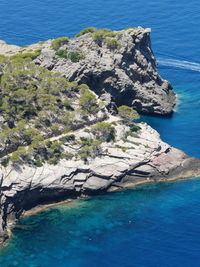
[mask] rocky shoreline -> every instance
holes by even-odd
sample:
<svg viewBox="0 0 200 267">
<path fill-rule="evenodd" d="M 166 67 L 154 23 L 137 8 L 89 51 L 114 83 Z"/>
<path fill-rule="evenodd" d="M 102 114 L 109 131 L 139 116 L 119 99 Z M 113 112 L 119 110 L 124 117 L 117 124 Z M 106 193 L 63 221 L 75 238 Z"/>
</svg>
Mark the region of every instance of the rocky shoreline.
<svg viewBox="0 0 200 267">
<path fill-rule="evenodd" d="M 162 141 L 158 133 L 145 123 L 134 124 L 130 125 L 121 121 L 117 115 L 117 107 L 124 105 L 134 108 L 140 113 L 159 115 L 172 115 L 176 100 L 175 94 L 169 82 L 162 79 L 158 73 L 156 61 L 151 48 L 150 35 L 150 30 L 139 27 L 120 31 L 99 30 L 81 35 L 69 40 L 65 37 L 40 43 L 23 48 L 7 45 L 0 41 L 0 53 L 4 54 L 1 59 L 2 74 L 6 76 L 6 65 L 13 64 L 18 61 L 23 63 L 23 72 L 28 69 L 32 76 L 31 87 L 42 95 L 42 90 L 34 79 L 45 81 L 44 86 L 48 87 L 49 93 L 44 100 L 53 101 L 54 109 L 47 105 L 45 115 L 50 119 L 40 117 L 39 126 L 42 133 L 51 128 L 53 120 L 56 131 L 49 135 L 39 136 L 45 140 L 38 140 L 38 146 L 31 148 L 36 154 L 28 154 L 28 149 L 35 141 L 30 139 L 28 143 L 20 144 L 23 149 L 21 156 L 11 162 L 6 160 L 16 151 L 7 149 L 12 143 L 5 134 L 4 142 L 2 142 L 5 153 L 1 155 L 0 176 L 0 243 L 4 242 L 11 235 L 11 231 L 19 218 L 25 213 L 42 209 L 63 201 L 109 192 L 146 183 L 184 179 L 200 175 L 200 159 L 190 158 L 183 152 Z M 5 128 L 11 134 L 17 123 L 13 118 L 8 124 L 5 114 L 1 118 L 1 129 Z M 68 123 L 68 118 L 73 111 L 77 111 L 72 120 L 72 125 L 81 122 L 79 127 L 72 128 L 70 133 L 65 134 L 62 126 Z M 29 127 L 37 128 L 35 122 L 39 113 L 30 113 L 29 109 L 23 114 L 27 114 L 28 118 L 24 128 Z M 87 105 L 81 110 L 81 100 L 84 96 L 93 110 L 85 113 Z M 19 132 L 23 136 L 20 126 L 14 140 L 15 149 L 18 150 Z M 23 97 L 25 92 L 29 96 L 26 90 L 31 84 L 25 84 L 20 103 L 24 101 Z M 59 94 L 68 79 L 67 91 Z M 11 93 L 13 88 L 11 83 L 10 88 L 6 93 Z M 37 72 L 45 71 L 42 75 L 36 76 Z M 58 84 L 54 83 L 60 74 Z M 63 114 L 66 114 L 65 120 L 61 120 Z M 59 72 L 51 76 L 51 71 Z M 47 158 L 52 153 L 55 158 Z M 48 86 L 48 78 L 52 81 Z M 39 112 L 44 107 L 40 105 Z M 68 93 L 70 99 L 66 99 Z M 115 114 L 110 120 L 111 114 Z M 12 94 L 9 99 L 13 100 Z M 44 67 L 39 69 L 38 65 Z M 55 45 L 60 45 L 57 49 Z M 41 99 L 37 99 L 36 104 Z M 59 120 L 63 123 L 58 124 Z M 98 124 L 100 120 L 102 124 Z M 23 156 L 27 161 L 23 160 Z"/>
<path fill-rule="evenodd" d="M 0 173 L 1 197 L 1 215 L 0 219 L 1 223 L 1 242 L 5 241 L 9 236 L 12 228 L 20 217 L 24 212 L 40 205 L 71 199 L 99 194 L 151 182 L 157 182 L 171 180 L 183 179 L 196 176 L 200 174 L 200 160 L 195 158 L 190 158 L 181 151 L 174 148 L 162 141 L 158 133 L 145 123 L 139 123 L 140 130 L 137 136 L 128 136 L 127 139 L 122 141 L 122 138 L 129 128 L 119 122 L 115 126 L 117 134 L 115 143 L 103 143 L 101 153 L 94 159 L 90 159 L 86 164 L 82 161 L 66 160 L 62 160 L 58 165 L 50 165 L 46 164 L 40 168 L 26 165 L 13 168 L 13 166 L 1 167 Z M 77 134 L 77 138 L 89 135 L 92 133 L 81 130 Z M 71 146 L 66 149 L 73 149 Z"/>
<path fill-rule="evenodd" d="M 126 190 L 128 188 L 133 188 L 139 186 L 145 185 L 146 184 L 164 182 L 173 182 L 181 180 L 198 178 L 200 175 L 200 166 L 196 167 L 195 164 L 199 165 L 200 164 L 199 160 L 194 158 L 190 160 L 191 165 L 194 165 L 194 167 L 190 166 L 188 170 L 188 168 L 180 170 L 180 173 L 177 171 L 176 175 L 168 175 L 164 177 L 166 178 L 153 177 L 150 179 L 145 179 L 138 182 L 134 181 L 134 182 L 127 179 L 125 183 L 121 182 L 120 186 L 115 186 L 102 193 L 110 193 L 122 190 Z M 65 200 L 61 201 L 51 202 L 48 204 L 41 204 L 34 207 L 29 210 L 23 211 L 21 216 L 19 217 L 27 217 L 32 216 L 49 209 L 57 206 L 64 205 L 74 205 L 72 204 L 74 200 L 81 199 L 94 196 L 94 194 L 92 195 L 88 195 L 80 196 L 73 198 L 69 198 Z M 0 249 L 8 244 L 6 244 L 7 239 L 12 238 L 13 234 L 12 235 L 12 231 L 15 227 L 19 227 L 17 225 L 17 220 L 14 220 L 9 222 L 8 228 L 5 232 L 1 232 L 0 239 Z"/>
</svg>

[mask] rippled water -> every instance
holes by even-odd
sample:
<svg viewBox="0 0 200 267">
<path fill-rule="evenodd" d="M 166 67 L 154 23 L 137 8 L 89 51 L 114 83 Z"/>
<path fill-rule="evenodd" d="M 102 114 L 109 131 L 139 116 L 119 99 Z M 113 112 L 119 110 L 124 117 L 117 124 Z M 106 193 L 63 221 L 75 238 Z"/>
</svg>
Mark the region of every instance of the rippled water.
<svg viewBox="0 0 200 267">
<path fill-rule="evenodd" d="M 70 206 L 61 206 L 20 221 L 22 227 L 15 230 L 14 237 L 7 248 L 0 252 L 0 266 L 102 266 L 144 267 L 181 266 L 200 266 L 200 178 L 175 183 L 157 184 L 107 195 L 98 196 L 91 199 L 76 201 Z M 83 28 L 91 25 L 101 28 L 119 29 L 139 25 L 152 28 L 152 45 L 158 60 L 160 73 L 166 79 L 171 81 L 178 96 L 178 105 L 172 118 L 162 118 L 144 117 L 153 127 L 159 131 L 163 139 L 173 145 L 182 149 L 190 155 L 200 157 L 200 72 L 200 6 L 197 0 L 185 1 L 159 0 L 98 0 L 94 1 L 90 0 L 60 0 L 56 1 L 50 0 L 12 0 L 12 2 L 1 0 L 0 5 L 0 38 L 15 44 L 24 45 L 54 37 L 66 35 L 71 37 Z"/>
</svg>

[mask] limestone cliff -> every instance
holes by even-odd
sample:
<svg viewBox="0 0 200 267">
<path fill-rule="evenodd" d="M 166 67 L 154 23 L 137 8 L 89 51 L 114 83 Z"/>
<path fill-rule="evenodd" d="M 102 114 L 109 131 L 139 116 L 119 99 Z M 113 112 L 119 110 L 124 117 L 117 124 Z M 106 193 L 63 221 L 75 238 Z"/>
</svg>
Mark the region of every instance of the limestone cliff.
<svg viewBox="0 0 200 267">
<path fill-rule="evenodd" d="M 8 237 L 10 229 L 23 212 L 43 203 L 55 202 L 65 199 L 96 194 L 147 182 L 190 177 L 200 174 L 200 163 L 198 159 L 190 158 L 181 151 L 174 148 L 162 141 L 158 133 L 145 123 L 131 125 L 121 122 L 117 116 L 111 116 L 110 112 L 116 112 L 116 106 L 127 105 L 136 108 L 139 112 L 147 114 L 168 115 L 172 113 L 175 102 L 175 95 L 170 84 L 159 76 L 156 62 L 151 48 L 150 37 L 150 29 L 133 28 L 121 31 L 111 32 L 106 30 L 87 33 L 75 38 L 60 43 L 56 49 L 52 40 L 21 48 L 0 43 L 0 52 L 7 57 L 0 57 L 0 67 L 1 76 L 0 90 L 1 96 L 5 103 L 1 103 L 0 125 L 1 129 L 0 154 L 1 161 L 0 170 L 0 241 L 4 241 Z M 106 127 L 101 134 L 95 132 L 94 124 L 103 121 L 101 125 Z M 83 97 L 89 99 L 87 108 L 87 102 L 80 109 Z M 52 71 L 60 72 L 67 80 Z M 24 87 L 21 91 L 21 81 Z M 45 67 L 40 69 L 37 65 Z M 110 138 L 105 138 L 108 133 Z M 9 157 L 13 160 L 8 161 Z"/>
<path fill-rule="evenodd" d="M 175 95 L 169 82 L 162 79 L 158 73 L 156 61 L 151 48 L 150 33 L 151 29 L 136 28 L 115 32 L 115 38 L 118 42 L 119 46 L 115 48 L 109 47 L 106 41 L 99 45 L 93 39 L 90 33 L 69 40 L 68 44 L 59 47 L 64 51 L 75 51 L 80 53 L 84 57 L 78 62 L 73 62 L 69 59 L 56 56 L 55 50 L 51 49 L 50 42 L 45 43 L 41 54 L 34 62 L 52 70 L 60 72 L 70 81 L 76 81 L 79 83 L 85 83 L 104 100 L 110 105 L 113 103 L 118 105 L 130 105 L 137 109 L 138 112 L 148 114 L 168 115 L 172 113 L 175 102 Z"/>
<path fill-rule="evenodd" d="M 41 167 L 25 165 L 10 165 L 6 168 L 1 165 L 0 172 L 0 197 L 1 201 L 0 206 L 0 225 L 1 241 L 7 237 L 11 227 L 23 212 L 30 209 L 35 206 L 49 202 L 53 202 L 70 198 L 74 198 L 80 196 L 91 195 L 148 182 L 171 179 L 177 179 L 194 176 L 200 173 L 200 161 L 197 159 L 190 158 L 182 152 L 161 141 L 159 134 L 149 126 L 143 123 L 139 124 L 140 130 L 135 134 L 130 135 L 130 129 L 116 120 L 115 124 L 116 136 L 115 141 L 102 143 L 95 158 L 89 158 L 87 162 L 80 160 L 62 160 L 56 165 L 45 164 Z M 83 138 L 95 139 L 89 127 L 87 131 L 79 129 L 76 133 L 76 139 L 79 140 Z M 76 143 L 71 143 L 67 142 L 64 144 L 66 152 L 76 151 L 79 148 Z"/>
</svg>

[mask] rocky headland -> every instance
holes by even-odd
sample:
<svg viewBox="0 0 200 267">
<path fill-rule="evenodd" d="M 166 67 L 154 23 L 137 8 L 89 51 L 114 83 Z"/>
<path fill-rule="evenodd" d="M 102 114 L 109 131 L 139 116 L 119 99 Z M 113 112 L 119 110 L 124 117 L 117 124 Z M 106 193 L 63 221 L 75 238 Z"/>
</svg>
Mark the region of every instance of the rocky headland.
<svg viewBox="0 0 200 267">
<path fill-rule="evenodd" d="M 132 120 L 138 118 L 137 111 L 144 114 L 167 115 L 171 114 L 175 105 L 175 95 L 170 84 L 159 76 L 157 69 L 157 64 L 151 48 L 150 37 L 150 29 L 135 28 L 114 32 L 106 29 L 102 30 L 88 28 L 79 33 L 76 38 L 70 39 L 65 37 L 47 41 L 21 48 L 0 43 L 0 62 L 1 84 L 0 123 L 1 127 L 0 138 L 0 156 L 1 160 L 0 173 L 0 241 L 2 242 L 9 237 L 11 229 L 22 214 L 34 207 L 47 203 L 52 203 L 68 199 L 108 192 L 147 182 L 172 180 L 192 177 L 200 174 L 200 160 L 188 157 L 185 153 L 172 147 L 161 140 L 159 134 L 145 123 L 133 123 Z"/>
</svg>

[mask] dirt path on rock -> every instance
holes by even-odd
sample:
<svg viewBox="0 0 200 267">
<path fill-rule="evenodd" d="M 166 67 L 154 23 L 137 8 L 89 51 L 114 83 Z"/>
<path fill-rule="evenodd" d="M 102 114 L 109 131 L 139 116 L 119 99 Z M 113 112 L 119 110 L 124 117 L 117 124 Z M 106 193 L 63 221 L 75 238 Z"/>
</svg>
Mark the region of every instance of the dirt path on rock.
<svg viewBox="0 0 200 267">
<path fill-rule="evenodd" d="M 78 133 L 84 129 L 86 129 L 90 127 L 95 124 L 97 123 L 92 124 L 90 126 L 84 127 L 83 127 L 74 131 L 70 131 L 69 133 L 59 135 L 59 136 L 52 137 L 46 140 L 52 141 L 55 141 L 60 139 L 61 138 L 66 137 L 64 136 L 69 136 L 69 135 Z M 116 122 L 120 120 L 120 118 L 116 116 L 110 115 L 108 119 L 101 122 L 106 122 L 111 123 Z"/>
</svg>

